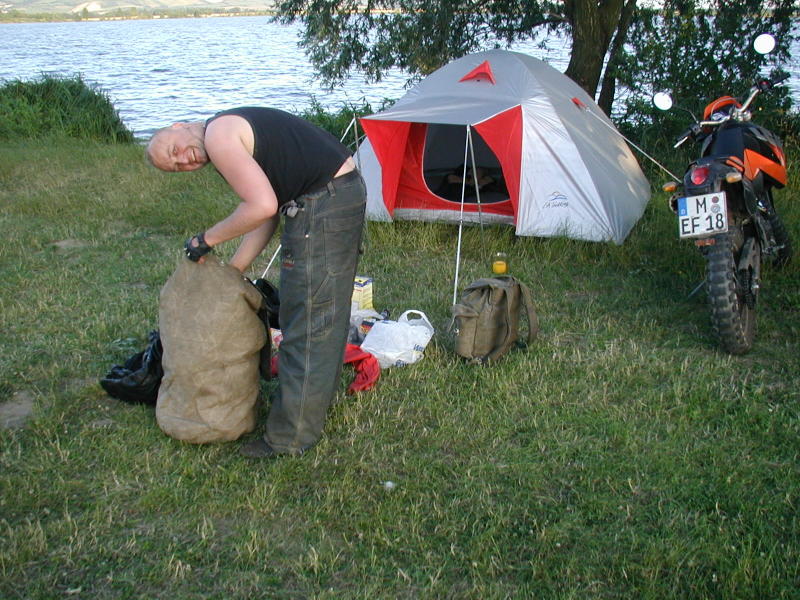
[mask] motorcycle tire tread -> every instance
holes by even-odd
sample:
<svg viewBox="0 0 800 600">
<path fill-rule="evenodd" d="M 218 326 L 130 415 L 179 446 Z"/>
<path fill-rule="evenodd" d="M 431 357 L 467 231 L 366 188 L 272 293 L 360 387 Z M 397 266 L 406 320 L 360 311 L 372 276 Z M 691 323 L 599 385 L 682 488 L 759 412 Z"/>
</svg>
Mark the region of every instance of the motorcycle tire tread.
<svg viewBox="0 0 800 600">
<path fill-rule="evenodd" d="M 729 233 L 716 236 L 716 243 L 708 248 L 707 259 L 707 289 L 710 308 L 712 327 L 723 349 L 730 354 L 737 355 L 743 354 L 750 350 L 754 342 L 756 330 L 756 317 L 755 308 L 749 308 L 736 289 L 736 258 L 731 235 Z"/>
<path fill-rule="evenodd" d="M 788 232 L 779 214 L 773 212 L 768 218 L 774 237 L 778 249 L 773 263 L 775 267 L 780 268 L 787 266 L 791 261 L 793 254 L 792 242 Z"/>
</svg>

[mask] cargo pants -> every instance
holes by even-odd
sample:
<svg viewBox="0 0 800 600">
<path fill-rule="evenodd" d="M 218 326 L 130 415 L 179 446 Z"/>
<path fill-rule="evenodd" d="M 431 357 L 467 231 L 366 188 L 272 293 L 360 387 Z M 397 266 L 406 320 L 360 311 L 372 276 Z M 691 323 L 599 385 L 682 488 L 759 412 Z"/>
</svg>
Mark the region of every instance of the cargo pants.
<svg viewBox="0 0 800 600">
<path fill-rule="evenodd" d="M 281 208 L 284 217 L 281 256 L 279 321 L 283 337 L 278 354 L 279 389 L 268 414 L 265 441 L 279 454 L 300 454 L 315 444 L 321 436 L 328 410 L 339 385 L 348 333 L 354 279 L 358 262 L 366 202 L 366 189 L 362 178 L 356 170 L 332 180 L 324 189 L 299 197 Z"/>
</svg>

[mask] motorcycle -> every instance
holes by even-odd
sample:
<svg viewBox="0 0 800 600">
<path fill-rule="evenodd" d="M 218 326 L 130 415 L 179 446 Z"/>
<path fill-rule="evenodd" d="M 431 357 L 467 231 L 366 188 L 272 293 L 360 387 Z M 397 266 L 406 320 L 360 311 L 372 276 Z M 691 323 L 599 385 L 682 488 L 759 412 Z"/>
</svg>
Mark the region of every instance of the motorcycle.
<svg viewBox="0 0 800 600">
<path fill-rule="evenodd" d="M 677 138 L 675 149 L 690 139 L 700 145 L 700 157 L 690 163 L 681 183 L 673 181 L 664 185 L 663 190 L 672 193 L 670 204 L 678 219 L 679 239 L 692 239 L 706 258 L 706 286 L 713 330 L 722 348 L 730 354 L 744 354 L 752 348 L 756 331 L 756 309 L 761 280 L 762 257 L 770 257 L 777 267 L 788 264 L 792 255 L 792 244 L 785 226 L 776 212 L 772 190 L 782 188 L 787 184 L 786 161 L 781 141 L 774 133 L 752 122 L 750 108 L 756 98 L 788 78 L 788 74 L 773 81 L 766 78 L 755 83 L 743 103 L 730 96 L 717 98 L 706 106 L 703 116 Z M 763 33 L 753 44 L 762 55 L 774 49 L 774 38 Z M 672 107 L 672 100 L 668 95 L 661 93 L 654 95 L 654 104 L 663 111 Z"/>
</svg>

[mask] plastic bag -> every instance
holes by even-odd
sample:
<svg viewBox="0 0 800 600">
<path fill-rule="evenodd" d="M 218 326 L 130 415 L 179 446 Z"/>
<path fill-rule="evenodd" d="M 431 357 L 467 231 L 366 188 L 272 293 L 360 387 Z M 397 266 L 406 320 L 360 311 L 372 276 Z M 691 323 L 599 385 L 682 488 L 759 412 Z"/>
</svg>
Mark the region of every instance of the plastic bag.
<svg viewBox="0 0 800 600">
<path fill-rule="evenodd" d="M 122 365 L 115 365 L 104 378 L 100 379 L 100 384 L 110 396 L 131 404 L 143 404 L 155 406 L 157 399 L 159 387 L 163 376 L 162 359 L 162 347 L 158 329 L 149 333 L 149 343 L 145 350 L 132 356 Z"/>
<path fill-rule="evenodd" d="M 377 321 L 367 334 L 361 346 L 363 350 L 372 354 L 378 359 L 381 368 L 387 368 L 393 366 L 401 366 L 414 363 L 423 358 L 425 349 L 434 333 L 434 329 L 424 312 L 409 310 L 400 315 L 397 321 L 387 320 Z M 419 315 L 419 318 L 409 318 L 409 315 Z"/>
</svg>

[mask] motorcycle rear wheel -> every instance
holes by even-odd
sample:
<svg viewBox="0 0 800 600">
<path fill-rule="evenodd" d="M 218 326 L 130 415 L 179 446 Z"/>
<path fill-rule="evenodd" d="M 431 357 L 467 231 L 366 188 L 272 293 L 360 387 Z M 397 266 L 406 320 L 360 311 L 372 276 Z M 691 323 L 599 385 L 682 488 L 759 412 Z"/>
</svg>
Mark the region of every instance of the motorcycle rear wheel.
<svg viewBox="0 0 800 600">
<path fill-rule="evenodd" d="M 706 255 L 707 263 L 707 287 L 712 327 L 721 346 L 727 352 L 734 355 L 743 354 L 750 350 L 755 340 L 756 326 L 755 297 L 757 293 L 757 282 L 752 281 L 760 267 L 761 255 L 760 245 L 756 243 L 752 260 L 753 268 L 737 269 L 742 248 L 745 240 L 741 229 L 716 236 L 716 243 L 709 247 Z"/>
</svg>

